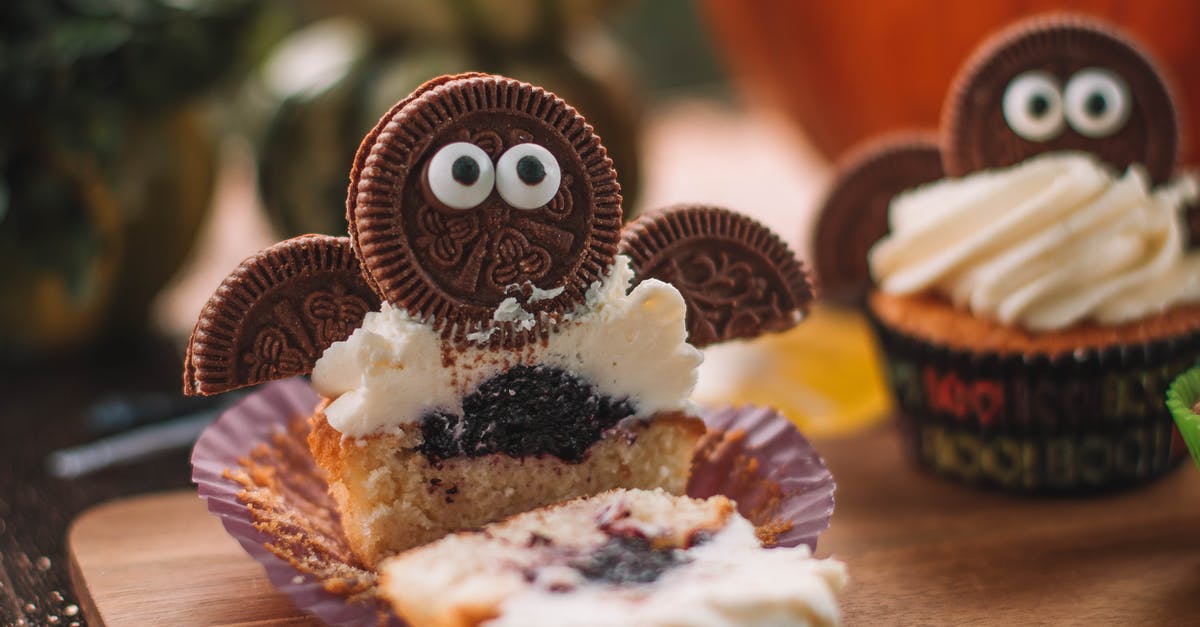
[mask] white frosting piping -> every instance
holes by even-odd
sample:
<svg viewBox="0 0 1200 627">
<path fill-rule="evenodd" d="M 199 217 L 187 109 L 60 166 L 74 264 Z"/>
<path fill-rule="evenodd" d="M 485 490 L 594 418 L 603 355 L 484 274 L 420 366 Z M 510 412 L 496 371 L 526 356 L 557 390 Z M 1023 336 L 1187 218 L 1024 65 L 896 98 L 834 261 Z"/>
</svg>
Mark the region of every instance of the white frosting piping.
<svg viewBox="0 0 1200 627">
<path fill-rule="evenodd" d="M 888 210 L 892 232 L 875 245 L 868 256 L 873 274 L 882 291 L 903 295 L 932 290 L 976 314 L 1037 331 L 1058 330 L 1086 319 L 1114 325 L 1154 314 L 1180 303 L 1200 301 L 1200 253 L 1184 253 L 1186 230 L 1180 208 L 1200 197 L 1200 184 L 1194 175 L 1184 175 L 1157 189 L 1151 189 L 1144 168 L 1135 164 L 1120 178 L 1088 153 L 1061 152 L 1041 155 L 1008 169 L 983 171 L 958 179 L 946 179 L 896 196 Z"/>
<path fill-rule="evenodd" d="M 334 399 L 324 412 L 330 424 L 347 436 L 362 436 L 418 421 L 425 414 L 436 409 L 460 413 L 462 398 L 485 380 L 516 365 L 547 364 L 576 374 L 610 397 L 630 400 L 638 416 L 686 409 L 702 354 L 686 342 L 685 301 L 674 287 L 654 279 L 645 280 L 629 291 L 634 276 L 627 257 L 618 256 L 609 275 L 589 288 L 585 303 L 558 325 L 545 344 L 535 343 L 515 351 L 498 351 L 472 346 L 455 353 L 452 365 L 443 365 L 443 343 L 430 325 L 413 319 L 403 310 L 385 303 L 380 311 L 367 314 L 362 326 L 345 341 L 333 344 L 318 361 L 312 374 L 314 388 L 323 396 Z M 506 299 L 497 309 L 493 318 L 531 326 L 536 318 L 522 309 L 515 299 Z"/>
</svg>

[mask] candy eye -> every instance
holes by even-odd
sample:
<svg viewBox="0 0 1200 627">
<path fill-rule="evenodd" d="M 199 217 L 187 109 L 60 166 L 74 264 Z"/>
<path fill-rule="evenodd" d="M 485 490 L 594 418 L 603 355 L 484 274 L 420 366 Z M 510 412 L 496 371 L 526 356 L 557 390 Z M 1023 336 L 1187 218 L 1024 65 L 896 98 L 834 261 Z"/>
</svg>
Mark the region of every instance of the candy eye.
<svg viewBox="0 0 1200 627">
<path fill-rule="evenodd" d="M 500 158 L 497 164 L 497 189 L 501 197 L 511 206 L 521 209 L 537 209 L 549 203 L 557 193 L 561 180 L 561 172 L 558 162 L 548 150 L 538 144 L 524 143 L 515 146 L 505 152 Z"/>
<path fill-rule="evenodd" d="M 438 150 L 429 163 L 427 176 L 430 190 L 439 201 L 449 207 L 456 209 L 470 209 L 482 203 L 492 191 L 495 180 L 495 172 L 491 161 L 487 154 L 479 147 L 467 142 L 456 142 L 444 146 Z"/>
<path fill-rule="evenodd" d="M 1029 141 L 1040 142 L 1055 138 L 1064 128 L 1063 103 L 1058 83 L 1050 74 L 1040 71 L 1029 71 L 1019 75 L 1012 80 L 1005 90 L 1003 98 L 1003 115 L 1008 125 L 1016 134 Z"/>
<path fill-rule="evenodd" d="M 1102 138 L 1112 135 L 1122 128 L 1129 117 L 1131 100 L 1127 84 L 1117 75 L 1107 70 L 1092 68 L 1077 72 L 1067 83 L 1064 96 L 1067 122 L 1079 133 L 1090 138 Z"/>
</svg>

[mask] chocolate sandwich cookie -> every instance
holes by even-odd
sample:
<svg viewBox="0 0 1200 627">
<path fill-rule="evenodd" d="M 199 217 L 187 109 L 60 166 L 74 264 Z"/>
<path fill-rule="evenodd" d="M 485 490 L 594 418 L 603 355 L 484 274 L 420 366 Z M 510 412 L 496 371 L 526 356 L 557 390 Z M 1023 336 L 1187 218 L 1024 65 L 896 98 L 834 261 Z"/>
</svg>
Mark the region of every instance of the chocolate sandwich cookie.
<svg viewBox="0 0 1200 627">
<path fill-rule="evenodd" d="M 681 205 L 641 217 L 626 227 L 619 250 L 631 258 L 638 279 L 655 278 L 671 284 L 680 292 L 687 303 L 687 325 L 690 343 L 699 347 L 732 339 L 754 337 L 764 332 L 787 330 L 803 319 L 814 297 L 814 290 L 807 274 L 790 249 L 768 228 L 746 216 L 716 207 Z"/>
<path fill-rule="evenodd" d="M 281 242 L 246 260 L 224 280 L 204 307 L 188 343 L 184 377 L 184 393 L 206 395 L 309 372 L 326 347 L 349 336 L 361 323 L 366 313 L 379 307 L 380 301 L 364 280 L 348 239 L 321 235 L 306 235 Z"/>
<path fill-rule="evenodd" d="M 945 169 L 951 177 L 983 169 L 1012 165 L 1042 152 L 1069 150 L 1090 152 L 1122 171 L 1132 163 L 1143 163 L 1155 183 L 1165 183 L 1175 168 L 1179 138 L 1177 117 L 1167 84 L 1154 63 L 1137 45 L 1096 21 L 1072 16 L 1037 19 L 1021 23 L 989 39 L 960 71 L 944 107 L 942 127 Z"/>
<path fill-rule="evenodd" d="M 905 133 L 881 138 L 853 151 L 838 164 L 833 184 L 821 205 L 813 242 L 815 269 L 823 297 L 843 304 L 860 304 L 871 283 L 867 254 L 871 247 L 888 232 L 887 210 L 892 198 L 900 192 L 944 177 L 942 158 L 935 134 Z"/>
<path fill-rule="evenodd" d="M 389 112 L 363 142 L 355 161 L 347 200 L 351 237 L 368 279 L 386 300 L 431 323 L 447 338 L 462 340 L 473 334 L 487 334 L 493 344 L 513 347 L 529 338 L 492 320 L 498 306 L 509 297 L 540 319 L 553 318 L 582 304 L 587 287 L 604 274 L 615 256 L 621 223 L 620 192 L 612 164 L 591 126 L 567 103 L 539 87 L 497 76 L 465 75 L 435 80 Z"/>
</svg>

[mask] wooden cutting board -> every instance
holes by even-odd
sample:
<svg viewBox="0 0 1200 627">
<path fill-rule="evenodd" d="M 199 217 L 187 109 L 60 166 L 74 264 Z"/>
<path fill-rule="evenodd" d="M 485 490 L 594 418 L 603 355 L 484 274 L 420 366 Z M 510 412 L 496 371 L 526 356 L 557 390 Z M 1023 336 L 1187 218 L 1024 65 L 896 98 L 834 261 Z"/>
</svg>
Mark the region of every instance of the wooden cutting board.
<svg viewBox="0 0 1200 627">
<path fill-rule="evenodd" d="M 818 555 L 835 555 L 846 562 L 852 579 L 841 600 L 846 625 L 924 625 L 1109 624 L 1195 625 L 1200 621 L 1200 474 L 1190 464 L 1151 486 L 1116 495 L 1069 499 L 1023 498 L 962 487 L 918 472 L 902 458 L 898 438 L 888 429 L 858 437 L 817 443 L 838 481 L 837 508 L 830 530 L 821 538 Z M 271 587 L 260 567 L 229 537 L 193 491 L 138 497 L 101 505 L 79 516 L 69 533 L 73 581 L 90 624 L 112 627 L 131 625 L 314 625 Z"/>
<path fill-rule="evenodd" d="M 314 625 L 320 624 L 292 606 L 288 598 L 273 588 L 259 563 L 252 559 L 232 537 L 226 534 L 218 518 L 209 514 L 203 501 L 192 491 L 187 490 L 119 500 L 100 505 L 80 514 L 67 533 L 72 581 L 89 625 L 113 627 L 159 625 L 185 626 Z"/>
</svg>

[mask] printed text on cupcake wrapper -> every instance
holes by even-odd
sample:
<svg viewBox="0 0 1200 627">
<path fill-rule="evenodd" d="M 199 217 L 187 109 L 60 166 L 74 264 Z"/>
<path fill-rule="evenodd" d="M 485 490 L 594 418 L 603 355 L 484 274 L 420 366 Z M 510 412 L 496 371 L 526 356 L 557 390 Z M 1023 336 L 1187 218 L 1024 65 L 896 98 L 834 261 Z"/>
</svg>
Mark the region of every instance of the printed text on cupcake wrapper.
<svg viewBox="0 0 1200 627">
<path fill-rule="evenodd" d="M 1089 379 L 1011 378 L 966 378 L 955 372 L 892 358 L 888 371 L 901 409 L 915 431 L 913 443 L 922 462 L 945 474 L 1022 489 L 1061 489 L 1138 481 L 1162 473 L 1186 452 L 1164 405 L 1163 394 L 1172 377 L 1193 363 L 1187 359 L 1127 372 L 1112 373 Z"/>
<path fill-rule="evenodd" d="M 1055 437 L 985 434 L 934 423 L 914 424 L 917 452 L 922 462 L 939 473 L 958 477 L 970 482 L 993 483 L 1007 488 L 1030 490 L 1098 487 L 1138 482 L 1163 473 L 1186 454 L 1174 426 L 1168 423 L 1146 424 L 1111 433 L 1096 433 Z"/>
</svg>

